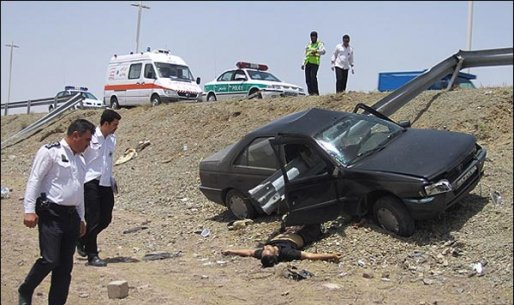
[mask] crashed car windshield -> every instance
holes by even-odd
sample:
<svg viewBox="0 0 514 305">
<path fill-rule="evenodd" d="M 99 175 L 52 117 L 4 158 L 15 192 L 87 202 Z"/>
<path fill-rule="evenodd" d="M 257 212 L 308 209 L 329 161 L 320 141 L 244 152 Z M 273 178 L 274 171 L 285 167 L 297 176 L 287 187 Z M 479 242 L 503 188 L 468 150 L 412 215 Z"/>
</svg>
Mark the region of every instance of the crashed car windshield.
<svg viewBox="0 0 514 305">
<path fill-rule="evenodd" d="M 315 136 L 315 139 L 325 151 L 341 164 L 347 166 L 359 160 L 364 157 L 382 149 L 394 138 L 405 129 L 394 123 L 374 117 L 356 114 L 352 114 L 336 122 Z"/>
</svg>

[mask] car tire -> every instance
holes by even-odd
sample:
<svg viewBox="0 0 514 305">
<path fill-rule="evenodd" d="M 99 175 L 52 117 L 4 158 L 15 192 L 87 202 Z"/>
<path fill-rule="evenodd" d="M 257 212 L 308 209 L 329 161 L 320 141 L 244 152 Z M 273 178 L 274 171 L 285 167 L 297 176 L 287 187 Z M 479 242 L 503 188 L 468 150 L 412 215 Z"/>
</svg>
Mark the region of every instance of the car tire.
<svg viewBox="0 0 514 305">
<path fill-rule="evenodd" d="M 256 215 L 256 211 L 250 201 L 240 192 L 236 190 L 230 190 L 226 196 L 226 205 L 235 217 L 239 219 L 253 219 Z"/>
<path fill-rule="evenodd" d="M 111 97 L 111 99 L 110 104 L 111 108 L 115 110 L 120 109 L 120 106 L 116 97 L 115 96 Z"/>
<path fill-rule="evenodd" d="M 207 101 L 209 102 L 213 102 L 218 100 L 217 99 L 214 93 L 209 93 L 207 97 Z"/>
<path fill-rule="evenodd" d="M 400 200 L 392 196 L 384 196 L 377 200 L 373 207 L 374 216 L 377 223 L 386 230 L 401 236 L 411 236 L 415 230 L 415 224 L 414 220 L 407 209 L 400 201 Z"/>
<path fill-rule="evenodd" d="M 263 99 L 262 94 L 259 89 L 254 89 L 256 88 L 252 89 L 251 89 L 248 96 L 249 96 L 249 99 Z"/>
<path fill-rule="evenodd" d="M 161 100 L 159 96 L 160 95 L 154 94 L 151 98 L 151 102 L 152 106 L 156 106 L 161 104 Z"/>
</svg>

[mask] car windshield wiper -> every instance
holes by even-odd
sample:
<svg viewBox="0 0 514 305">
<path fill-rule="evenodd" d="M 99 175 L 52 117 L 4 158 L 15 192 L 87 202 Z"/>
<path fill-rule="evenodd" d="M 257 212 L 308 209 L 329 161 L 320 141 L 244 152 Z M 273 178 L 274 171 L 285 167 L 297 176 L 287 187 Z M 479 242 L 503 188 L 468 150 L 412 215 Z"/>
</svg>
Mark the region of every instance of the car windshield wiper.
<svg viewBox="0 0 514 305">
<path fill-rule="evenodd" d="M 387 143 L 382 143 L 382 144 L 374 148 L 357 154 L 357 156 L 348 163 L 351 164 L 352 164 L 361 159 L 372 154 L 385 148 L 386 144 Z"/>
</svg>

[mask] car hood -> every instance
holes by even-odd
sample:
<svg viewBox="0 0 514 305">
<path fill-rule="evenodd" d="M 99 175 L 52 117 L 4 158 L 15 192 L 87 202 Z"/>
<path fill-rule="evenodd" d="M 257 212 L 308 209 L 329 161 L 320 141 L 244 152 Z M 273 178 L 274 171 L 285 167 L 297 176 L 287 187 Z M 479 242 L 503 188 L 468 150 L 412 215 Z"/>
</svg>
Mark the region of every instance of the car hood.
<svg viewBox="0 0 514 305">
<path fill-rule="evenodd" d="M 446 131 L 418 129 L 410 128 L 389 143 L 384 149 L 369 156 L 357 162 L 353 168 L 365 170 L 389 172 L 432 179 L 455 167 L 474 151 L 476 140 L 474 136 L 468 134 Z"/>
</svg>

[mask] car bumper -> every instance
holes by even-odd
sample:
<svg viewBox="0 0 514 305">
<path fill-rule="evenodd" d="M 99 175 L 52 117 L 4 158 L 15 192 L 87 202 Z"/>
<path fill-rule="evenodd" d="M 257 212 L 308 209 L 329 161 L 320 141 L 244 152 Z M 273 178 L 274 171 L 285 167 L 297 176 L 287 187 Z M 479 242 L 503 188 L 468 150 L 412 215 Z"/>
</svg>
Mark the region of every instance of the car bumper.
<svg viewBox="0 0 514 305">
<path fill-rule="evenodd" d="M 414 219 L 419 220 L 432 218 L 442 213 L 472 191 L 477 185 L 483 175 L 483 168 L 486 154 L 486 150 L 481 150 L 478 154 L 476 159 L 464 172 L 460 177 L 464 175 L 474 167 L 476 168 L 472 175 L 464 182 L 457 187 L 452 191 L 429 197 L 417 198 L 403 198 L 402 200 Z M 456 179 L 457 182 L 460 179 Z"/>
<path fill-rule="evenodd" d="M 292 96 L 304 96 L 307 95 L 303 92 L 294 91 L 280 90 L 265 89 L 261 89 L 261 93 L 263 98 L 274 98 Z"/>
<path fill-rule="evenodd" d="M 202 101 L 202 93 L 187 93 L 177 92 L 179 93 L 168 95 L 160 96 L 162 102 L 167 103 L 167 102 L 188 101 Z"/>
<path fill-rule="evenodd" d="M 225 204 L 223 198 L 223 192 L 221 189 L 211 188 L 200 185 L 199 188 L 200 190 L 204 195 L 207 199 L 221 205 L 225 206 Z"/>
</svg>

